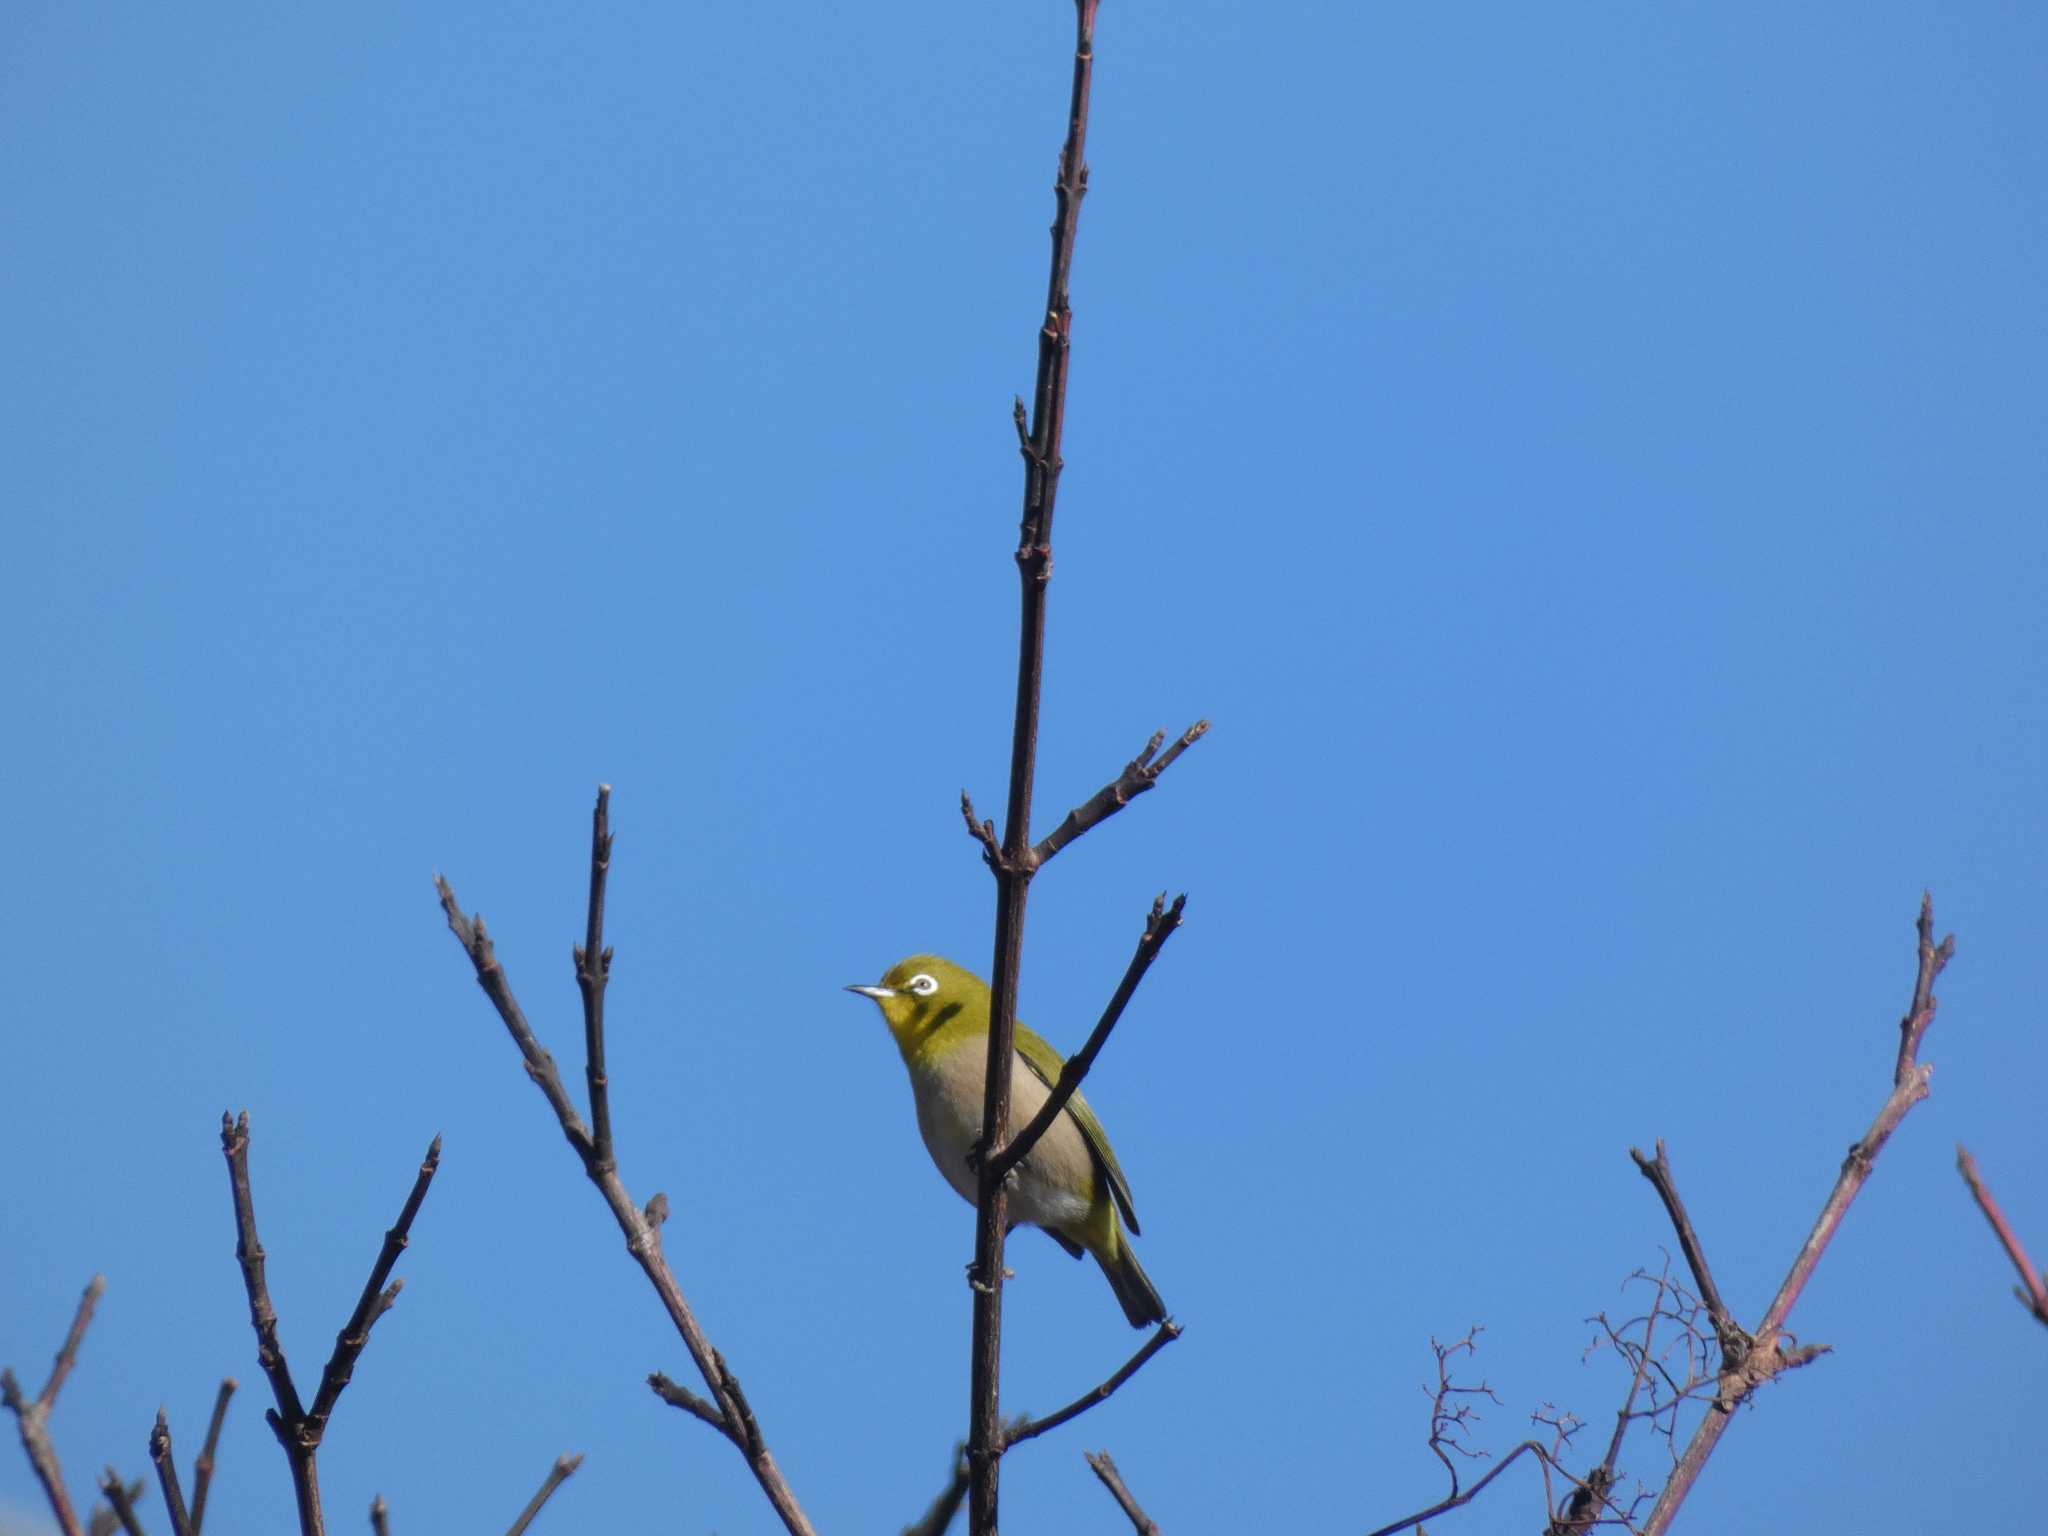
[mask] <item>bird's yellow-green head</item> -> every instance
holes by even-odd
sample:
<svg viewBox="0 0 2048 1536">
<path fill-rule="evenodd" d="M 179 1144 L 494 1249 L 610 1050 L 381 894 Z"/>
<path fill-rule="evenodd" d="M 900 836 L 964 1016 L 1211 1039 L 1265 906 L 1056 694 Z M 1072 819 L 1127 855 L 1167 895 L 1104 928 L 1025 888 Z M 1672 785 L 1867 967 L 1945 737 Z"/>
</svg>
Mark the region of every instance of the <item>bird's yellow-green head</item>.
<svg viewBox="0 0 2048 1536">
<path fill-rule="evenodd" d="M 978 976 L 937 955 L 922 954 L 909 957 L 890 968 L 877 986 L 853 985 L 846 989 L 874 999 L 907 1063 L 936 1045 L 970 1035 L 987 1035 L 990 1013 L 990 991 Z"/>
</svg>

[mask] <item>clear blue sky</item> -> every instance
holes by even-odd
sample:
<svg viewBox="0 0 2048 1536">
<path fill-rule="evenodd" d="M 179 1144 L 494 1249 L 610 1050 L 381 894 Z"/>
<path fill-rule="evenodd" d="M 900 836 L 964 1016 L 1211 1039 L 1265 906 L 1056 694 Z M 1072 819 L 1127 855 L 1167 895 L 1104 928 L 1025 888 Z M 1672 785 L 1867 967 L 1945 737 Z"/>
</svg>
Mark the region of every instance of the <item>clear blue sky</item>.
<svg viewBox="0 0 2048 1536">
<path fill-rule="evenodd" d="M 954 799 L 1001 800 L 1014 629 L 1012 392 L 1028 389 L 1069 60 L 1068 4 L 188 9 L 17 3 L 0 26 L 0 630 L 6 739 L 0 1357 L 37 1379 L 91 1273 L 110 1289 L 55 1426 L 76 1489 L 110 1458 L 134 1475 L 159 1402 L 189 1455 L 219 1376 L 240 1376 L 210 1530 L 283 1530 L 290 1507 L 239 1288 L 217 1116 L 245 1106 L 284 1342 L 310 1378 L 435 1132 L 446 1162 L 322 1458 L 331 1521 L 349 1531 L 381 1489 L 401 1531 L 502 1529 L 560 1450 L 590 1454 L 543 1528 L 764 1531 L 771 1519 L 734 1453 L 640 1384 L 689 1364 L 524 1075 L 433 905 L 436 868 L 485 914 L 541 1032 L 572 1069 L 588 811 L 598 781 L 616 785 L 612 1019 L 620 1150 L 635 1195 L 668 1192 L 676 1267 L 822 1529 L 893 1530 L 924 1507 L 964 1426 L 971 1215 L 929 1168 L 895 1054 L 869 1005 L 838 990 L 926 947 L 986 968 L 991 894 Z M 1895 1140 L 1793 1321 L 1838 1351 L 1737 1422 L 1689 1514 L 1703 1531 L 2018 1529 L 2048 1500 L 2038 1442 L 2048 1349 L 1951 1167 L 1964 1138 L 2043 1251 L 2048 390 L 2048 22 L 2025 4 L 1104 5 L 1041 777 L 1048 825 L 1160 726 L 1217 722 L 1160 791 L 1060 859 L 1033 896 L 1024 1016 L 1071 1049 L 1112 987 L 1155 890 L 1189 890 L 1189 918 L 1090 1080 L 1145 1218 L 1139 1251 L 1188 1334 L 1107 1408 L 1008 1462 L 1008 1528 L 1119 1530 L 1079 1451 L 1107 1445 L 1167 1530 L 1364 1529 L 1433 1498 L 1442 1476 L 1423 1448 L 1430 1338 L 1484 1323 L 1485 1443 L 1510 1445 L 1545 1399 L 1603 1426 L 1621 1388 L 1583 1323 L 1671 1238 L 1626 1149 L 1664 1136 L 1726 1291 L 1753 1322 L 1887 1085 L 1922 887 L 1961 945 L 1927 1049 L 1936 1089 Z M 1099 1276 L 1031 1233 L 1012 1244 L 1008 1404 L 1042 1410 L 1103 1375 L 1134 1343 Z M 37 1532 L 37 1490 L 14 1450 L 0 1451 L 0 1527 Z M 1443 1530 L 1531 1529 L 1537 1498 L 1519 1469 L 1489 1508 Z"/>
</svg>

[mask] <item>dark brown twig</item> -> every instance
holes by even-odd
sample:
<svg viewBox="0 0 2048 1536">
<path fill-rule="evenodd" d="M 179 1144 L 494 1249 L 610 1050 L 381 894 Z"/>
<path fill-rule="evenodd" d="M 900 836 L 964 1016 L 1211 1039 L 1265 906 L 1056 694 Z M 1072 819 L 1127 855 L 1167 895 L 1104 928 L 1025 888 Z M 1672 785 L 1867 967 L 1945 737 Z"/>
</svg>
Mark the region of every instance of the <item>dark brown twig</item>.
<svg viewBox="0 0 2048 1536">
<path fill-rule="evenodd" d="M 1084 1452 L 1085 1461 L 1122 1509 L 1139 1536 L 1161 1536 L 1160 1528 L 1149 1516 L 1128 1489 L 1107 1450 L 1099 1452 Z"/>
<path fill-rule="evenodd" d="M 57 1352 L 50 1373 L 40 1393 L 32 1401 L 26 1397 L 11 1369 L 0 1369 L 0 1401 L 16 1414 L 21 1442 L 64 1536 L 81 1536 L 81 1528 L 64 1482 L 61 1466 L 49 1429 L 49 1418 L 65 1380 L 74 1367 L 82 1341 L 106 1284 L 103 1275 L 95 1275 L 85 1288 L 64 1341 Z"/>
<path fill-rule="evenodd" d="M 229 1402 L 239 1383 L 231 1377 L 223 1380 L 218 1389 L 203 1447 L 194 1464 L 194 1486 L 190 1512 L 193 1536 L 201 1536 L 205 1511 L 216 1460 L 216 1452 Z"/>
<path fill-rule="evenodd" d="M 439 1163 L 441 1139 L 432 1142 L 397 1221 L 389 1230 L 354 1312 L 339 1334 L 310 1412 L 303 1406 L 278 1337 L 277 1315 L 267 1287 L 266 1256 L 257 1233 L 248 1161 L 249 1121 L 246 1111 L 237 1118 L 223 1114 L 221 1140 L 229 1172 L 238 1235 L 237 1250 L 258 1345 L 258 1361 L 272 1389 L 275 1405 L 265 1415 L 290 1463 L 302 1536 L 324 1536 L 324 1520 L 318 1486 L 317 1455 L 331 1411 L 348 1383 L 375 1321 L 393 1305 L 403 1282 L 383 1283 L 409 1239 L 409 1230 Z"/>
<path fill-rule="evenodd" d="M 1058 1117 L 1078 1089 L 1142 979 L 1167 940 L 1181 924 L 1186 896 L 1177 896 L 1169 909 L 1163 895 L 1155 900 L 1135 952 L 1116 991 L 1081 1050 L 1064 1061 L 1051 1093 L 1035 1115 L 990 1162 L 989 1176 L 1000 1181 L 1025 1158 Z"/>
<path fill-rule="evenodd" d="M 317 1443 L 342 1391 L 347 1387 L 375 1322 L 394 1305 L 404 1281 L 385 1282 L 409 1241 L 409 1231 L 439 1165 L 443 1140 L 438 1134 L 430 1145 L 411 1190 L 394 1225 L 389 1230 L 351 1316 L 338 1335 L 313 1404 L 306 1416 L 306 1426 Z"/>
<path fill-rule="evenodd" d="M 1098 0 L 1075 0 L 1076 38 L 1068 127 L 1058 168 L 1050 266 L 1028 433 L 1020 401 L 1016 414 L 1025 483 L 1016 562 L 1020 583 L 1019 644 L 1006 816 L 1000 851 L 988 849 L 997 887 L 991 1007 L 980 1148 L 985 1159 L 977 1182 L 976 1244 L 970 1279 L 973 1286 L 968 1457 L 970 1469 L 969 1536 L 995 1536 L 998 1516 L 1000 1460 L 1007 1443 L 1000 1408 L 1001 1309 L 1007 1212 L 1007 1185 L 990 1175 L 987 1158 L 1008 1140 L 1015 1021 L 1026 903 L 1034 865 L 1030 829 L 1045 648 L 1046 601 L 1053 563 L 1053 520 L 1060 473 L 1072 325 L 1069 283 L 1087 177 L 1085 150 L 1094 57 L 1093 40 Z M 975 819 L 962 803 L 970 828 Z"/>
<path fill-rule="evenodd" d="M 1988 1220 L 2006 1253 L 2022 1278 L 2023 1284 L 2015 1287 L 2015 1295 L 2037 1320 L 2048 1326 L 2048 1283 L 2031 1259 L 2023 1243 L 1984 1181 L 1974 1157 L 1960 1143 L 1957 1148 L 1958 1168 L 1980 1210 Z"/>
<path fill-rule="evenodd" d="M 612 844 L 608 819 L 609 785 L 600 785 L 593 813 L 591 868 L 585 942 L 572 950 L 584 1009 L 586 1049 L 586 1077 L 593 1127 L 593 1154 L 600 1166 L 613 1166 L 614 1156 L 604 1045 L 604 1000 L 614 951 L 602 944 L 606 891 Z"/>
<path fill-rule="evenodd" d="M 1747 1354 L 1753 1341 L 1748 1333 L 1736 1322 L 1714 1282 L 1704 1250 L 1677 1189 L 1663 1139 L 1655 1141 L 1655 1158 L 1645 1158 L 1638 1148 L 1630 1148 L 1630 1156 L 1645 1178 L 1651 1182 L 1665 1207 L 1718 1338 L 1725 1357 L 1741 1358 Z"/>
<path fill-rule="evenodd" d="M 1123 772 L 1083 804 L 1074 808 L 1032 851 L 1033 864 L 1040 868 L 1063 848 L 1128 805 L 1137 796 L 1154 788 L 1160 776 L 1182 753 L 1210 730 L 1210 722 L 1203 718 L 1190 727 L 1161 753 L 1165 732 L 1155 733 L 1141 753 L 1124 767 Z"/>
<path fill-rule="evenodd" d="M 1366 1536 L 1392 1536 L 1448 1511 L 1472 1502 L 1497 1478 L 1525 1453 L 1533 1453 L 1547 1468 L 1552 1466 L 1548 1449 L 1536 1440 L 1525 1440 L 1509 1450 L 1496 1465 L 1463 1492 L 1455 1493 L 1425 1509 L 1369 1532 Z"/>
<path fill-rule="evenodd" d="M 120 1529 L 130 1536 L 143 1536 L 143 1530 L 134 1507 L 134 1489 L 139 1489 L 142 1484 L 128 1485 L 114 1467 L 108 1466 L 98 1484 L 106 1498 Z"/>
<path fill-rule="evenodd" d="M 663 1401 L 696 1417 L 738 1445 L 739 1438 L 715 1405 L 676 1382 L 663 1373 L 655 1372 L 647 1378 L 648 1384 Z"/>
<path fill-rule="evenodd" d="M 1751 1336 L 1754 1342 L 1739 1358 L 1724 1358 L 1716 1398 L 1675 1466 L 1642 1528 L 1643 1536 L 1664 1536 L 1731 1421 L 1734 1408 L 1750 1397 L 1761 1384 L 1788 1369 L 1810 1364 L 1826 1346 L 1793 1346 L 1783 1330 L 1791 1312 L 1850 1207 L 1873 1170 L 1875 1160 L 1908 1112 L 1929 1095 L 1932 1067 L 1918 1061 L 1918 1051 L 1939 1007 L 1933 986 L 1955 951 L 1952 935 L 1935 944 L 1931 897 L 1924 894 L 1917 920 L 1917 970 L 1912 1000 L 1899 1025 L 1900 1039 L 1892 1090 L 1863 1136 L 1851 1146 L 1832 1189 L 1781 1286 Z"/>
<path fill-rule="evenodd" d="M 389 1536 L 388 1513 L 388 1505 L 383 1495 L 379 1494 L 374 1497 L 369 1510 L 369 1518 L 374 1536 Z"/>
<path fill-rule="evenodd" d="M 557 1459 L 543 1483 L 508 1530 L 507 1536 L 522 1536 L 536 1515 L 565 1480 L 576 1471 L 583 1461 L 582 1454 L 565 1454 Z"/>
<path fill-rule="evenodd" d="M 1147 1342 L 1121 1367 L 1110 1377 L 1067 1405 L 1041 1418 L 1021 1420 L 1008 1427 L 1004 1437 L 1005 1449 L 1034 1438 L 1069 1421 L 1105 1401 L 1133 1376 L 1159 1351 L 1180 1337 L 1183 1331 L 1181 1326 L 1169 1319 L 1161 1323 Z"/>
<path fill-rule="evenodd" d="M 953 1453 L 951 1473 L 947 1484 L 920 1518 L 903 1529 L 901 1536 L 944 1536 L 965 1500 L 969 1482 L 969 1469 L 964 1453 L 964 1446 L 956 1445 Z"/>
<path fill-rule="evenodd" d="M 610 1210 L 632 1256 L 654 1288 L 712 1396 L 709 1404 L 669 1382 L 673 1396 L 649 1378 L 666 1399 L 715 1427 L 739 1448 L 756 1480 L 791 1536 L 814 1536 L 809 1521 L 767 1445 L 736 1378 L 711 1343 L 682 1292 L 663 1250 L 660 1233 L 667 1202 L 658 1194 L 643 1209 L 631 1198 L 613 1156 L 600 1154 L 599 1137 L 586 1129 L 549 1052 L 542 1047 L 514 994 L 482 917 L 464 914 L 449 883 L 437 875 L 436 886 L 446 919 L 524 1060 L 529 1075 L 547 1099 L 566 1138 Z M 590 956 L 600 956 L 608 977 L 611 953 L 603 946 L 602 922 L 611 848 L 608 815 L 609 786 L 601 786 L 594 818 L 589 919 L 578 965 L 580 978 Z M 602 1049 L 601 984 L 584 989 L 587 1046 Z M 586 1074 L 594 1089 L 604 1078 L 601 1063 Z"/>
<path fill-rule="evenodd" d="M 160 1408 L 148 1442 L 150 1457 L 156 1468 L 174 1536 L 192 1536 L 192 1524 L 180 1486 L 165 1412 Z"/>
</svg>

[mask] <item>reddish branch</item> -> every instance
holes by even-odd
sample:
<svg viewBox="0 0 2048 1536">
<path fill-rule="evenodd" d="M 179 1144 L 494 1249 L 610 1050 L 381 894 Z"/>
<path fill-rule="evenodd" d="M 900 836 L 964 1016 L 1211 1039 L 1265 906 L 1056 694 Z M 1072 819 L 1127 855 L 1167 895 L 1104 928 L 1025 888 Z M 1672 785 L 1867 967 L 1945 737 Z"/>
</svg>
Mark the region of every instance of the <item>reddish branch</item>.
<svg viewBox="0 0 2048 1536">
<path fill-rule="evenodd" d="M 2017 1298 L 2043 1325 L 2048 1325 L 2048 1283 L 2031 1259 L 2025 1247 L 1982 1178 L 1974 1157 L 1959 1143 L 1957 1150 L 1958 1168 L 1977 1204 L 1991 1225 L 2002 1246 L 2024 1282 L 2014 1288 Z"/>
<path fill-rule="evenodd" d="M 21 1442 L 64 1536 L 82 1536 L 81 1528 L 64 1483 L 61 1466 L 49 1430 L 49 1418 L 65 1380 L 74 1367 L 85 1334 L 106 1284 L 104 1276 L 95 1275 L 83 1292 L 63 1344 L 59 1348 L 44 1386 L 33 1400 L 28 1399 L 10 1368 L 0 1369 L 0 1401 L 16 1414 Z"/>
<path fill-rule="evenodd" d="M 190 1511 L 193 1536 L 200 1536 L 216 1459 L 217 1448 L 229 1402 L 239 1385 L 234 1378 L 226 1378 L 220 1384 L 203 1447 L 194 1465 L 194 1488 Z"/>
<path fill-rule="evenodd" d="M 582 1454 L 565 1454 L 557 1459 L 543 1483 L 508 1530 L 507 1536 L 522 1536 L 536 1515 L 565 1480 L 576 1471 L 583 1461 Z"/>
<path fill-rule="evenodd" d="M 266 1256 L 257 1232 L 248 1164 L 249 1120 L 246 1111 L 238 1118 L 223 1114 L 221 1140 L 229 1172 L 238 1236 L 237 1251 L 258 1344 L 258 1359 L 276 1403 L 265 1415 L 290 1463 L 302 1536 L 323 1536 L 324 1524 L 318 1485 L 317 1455 L 329 1417 L 348 1382 L 376 1321 L 395 1304 L 404 1282 L 384 1283 L 409 1240 L 409 1231 L 439 1165 L 441 1138 L 433 1140 L 399 1216 L 387 1234 L 354 1311 L 338 1335 L 310 1409 L 304 1406 L 278 1338 L 277 1315 L 267 1287 Z M 159 1463 L 168 1502 L 175 1486 L 175 1468 L 169 1464 L 167 1431 L 165 1458 Z"/>
<path fill-rule="evenodd" d="M 1917 1060 L 1919 1048 L 1939 1008 L 1933 986 L 1955 950 L 1953 935 L 1935 944 L 1931 898 L 1924 895 L 1917 921 L 1917 971 L 1912 1000 L 1902 1020 L 1892 1088 L 1866 1133 L 1853 1144 L 1813 1227 L 1762 1320 L 1751 1333 L 1738 1329 L 1725 1342 L 1715 1400 L 1681 1456 L 1643 1527 L 1643 1536 L 1663 1536 L 1731 1421 L 1734 1409 L 1769 1379 L 1816 1359 L 1825 1346 L 1794 1347 L 1784 1329 L 1790 1314 L 1849 1209 L 1873 1170 L 1876 1158 L 1909 1111 L 1929 1095 L 1932 1067 Z M 1694 1274 L 1706 1288 L 1703 1259 Z"/>
<path fill-rule="evenodd" d="M 643 1210 L 630 1196 L 613 1156 L 604 1057 L 603 995 L 613 953 L 603 945 L 603 921 L 611 848 L 608 817 L 609 785 L 599 787 L 594 813 L 590 890 L 585 942 L 574 951 L 585 1021 L 586 1079 L 592 1094 L 594 1131 L 585 1125 L 549 1052 L 541 1045 L 514 994 L 482 917 L 464 914 L 448 881 L 436 876 L 436 886 L 447 921 L 526 1064 L 526 1071 L 552 1107 L 564 1136 L 613 1215 L 631 1255 L 654 1288 L 712 1396 L 709 1403 L 661 1376 L 648 1378 L 661 1396 L 711 1425 L 738 1449 L 791 1536 L 811 1536 L 812 1527 L 769 1449 L 738 1380 L 708 1338 L 686 1300 L 665 1255 L 659 1232 L 668 1204 L 659 1194 Z"/>
<path fill-rule="evenodd" d="M 1090 1453 L 1084 1451 L 1084 1459 L 1130 1520 L 1138 1536 L 1161 1536 L 1160 1528 L 1149 1516 L 1124 1483 L 1114 1462 L 1107 1451 Z"/>
</svg>

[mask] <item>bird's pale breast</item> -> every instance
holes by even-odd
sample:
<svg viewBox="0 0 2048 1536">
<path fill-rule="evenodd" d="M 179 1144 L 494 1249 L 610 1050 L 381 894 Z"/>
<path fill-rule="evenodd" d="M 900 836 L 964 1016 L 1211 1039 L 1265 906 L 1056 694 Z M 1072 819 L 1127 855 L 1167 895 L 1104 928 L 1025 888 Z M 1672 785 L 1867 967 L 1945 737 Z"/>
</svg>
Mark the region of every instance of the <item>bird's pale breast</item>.
<svg viewBox="0 0 2048 1536">
<path fill-rule="evenodd" d="M 910 1071 L 919 1124 L 926 1147 L 945 1179 L 970 1203 L 976 1199 L 975 1177 L 964 1159 L 981 1132 L 986 1071 L 986 1037 L 971 1037 Z M 1084 1227 L 1096 1190 L 1096 1171 L 1082 1133 L 1069 1115 L 1062 1113 L 1017 1171 L 1010 1202 L 1011 1219 L 1062 1230 Z M 1013 1056 L 1011 1126 L 1020 1129 L 1045 1102 L 1050 1091 L 1025 1061 Z"/>
</svg>

